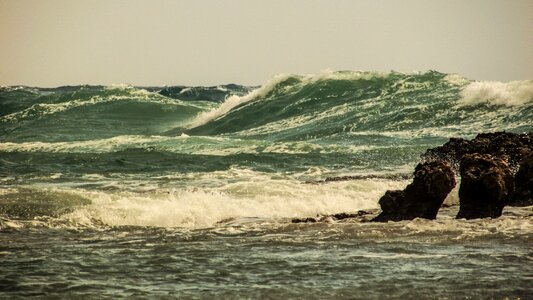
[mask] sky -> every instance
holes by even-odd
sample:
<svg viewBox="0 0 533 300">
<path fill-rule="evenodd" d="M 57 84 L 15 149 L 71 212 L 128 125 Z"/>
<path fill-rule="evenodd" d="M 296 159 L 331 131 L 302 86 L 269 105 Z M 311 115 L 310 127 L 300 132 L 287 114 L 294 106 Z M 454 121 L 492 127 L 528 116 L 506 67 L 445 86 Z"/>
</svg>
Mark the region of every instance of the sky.
<svg viewBox="0 0 533 300">
<path fill-rule="evenodd" d="M 23 85 L 47 87 L 82 84 L 178 85 L 213 85 L 231 83 L 258 85 L 279 73 L 312 74 L 327 69 L 336 70 L 391 71 L 405 72 L 435 70 L 447 73 L 458 73 L 470 79 L 504 81 L 533 79 L 533 0 L 527 0 L 322 0 L 212 0 L 171 1 L 153 0 L 96 0 L 88 1 L 56 0 L 0 0 L 0 85 Z"/>
</svg>

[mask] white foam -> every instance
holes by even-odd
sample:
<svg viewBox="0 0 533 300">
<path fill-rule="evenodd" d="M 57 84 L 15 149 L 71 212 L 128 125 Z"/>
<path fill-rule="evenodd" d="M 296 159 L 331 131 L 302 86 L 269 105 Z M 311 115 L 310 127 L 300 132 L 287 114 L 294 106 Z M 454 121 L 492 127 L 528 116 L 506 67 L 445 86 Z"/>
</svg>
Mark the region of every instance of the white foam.
<svg viewBox="0 0 533 300">
<path fill-rule="evenodd" d="M 528 80 L 526 81 L 514 81 L 506 83 L 500 82 L 490 81 L 472 82 L 461 91 L 461 98 L 458 103 L 461 105 L 475 105 L 485 103 L 492 105 L 517 106 L 532 102 L 533 102 L 533 80 Z"/>
<path fill-rule="evenodd" d="M 228 89 L 223 86 L 217 86 L 216 89 L 223 92 L 228 92 Z"/>
<path fill-rule="evenodd" d="M 467 84 L 471 81 L 459 74 L 455 74 L 455 73 L 453 74 L 449 74 L 444 77 L 444 80 L 451 84 L 459 86 L 462 86 Z"/>
<path fill-rule="evenodd" d="M 159 143 L 171 140 L 182 139 L 183 137 L 142 136 L 133 135 L 123 135 L 105 139 L 82 141 L 60 142 L 28 142 L 16 143 L 10 142 L 0 143 L 0 151 L 5 152 L 60 152 L 83 153 L 99 153 L 116 151 L 133 147 L 142 147 L 151 144 Z"/>
<path fill-rule="evenodd" d="M 190 91 L 192 91 L 193 88 L 191 87 L 187 87 L 183 89 L 178 93 L 180 94 L 184 94 Z"/>
<path fill-rule="evenodd" d="M 258 174 L 248 179 L 251 181 L 228 184 L 216 189 L 169 190 L 152 193 L 140 193 L 122 192 L 118 193 L 94 192 L 83 192 L 83 196 L 93 200 L 91 205 L 81 207 L 62 218 L 72 224 L 91 226 L 95 224 L 104 224 L 110 226 L 132 225 L 137 226 L 177 227 L 199 228 L 212 226 L 219 221 L 231 218 L 282 218 L 301 217 L 340 212 L 352 212 L 361 209 L 377 208 L 377 199 L 388 189 L 404 188 L 405 183 L 381 180 L 365 180 L 316 185 L 303 184 L 297 181 L 285 180 L 267 180 Z"/>
<path fill-rule="evenodd" d="M 498 218 L 488 218 L 467 220 L 463 219 L 455 219 L 452 217 L 445 218 L 439 217 L 435 220 L 416 219 L 412 221 L 407 221 L 403 222 L 403 228 L 409 230 L 410 233 L 439 233 L 452 232 L 456 233 L 455 239 L 467 239 L 482 236 L 500 234 L 511 235 L 527 233 L 533 231 L 533 223 L 529 217 L 525 217 L 531 212 L 531 207 L 519 208 L 521 216 L 515 216 L 508 213 L 509 209 L 513 210 L 514 208 L 506 207 L 502 216 Z"/>
<path fill-rule="evenodd" d="M 304 81 L 310 82 L 314 82 L 322 80 L 353 80 L 364 79 L 368 80 L 374 78 L 380 77 L 383 78 L 389 76 L 395 72 L 388 72 L 366 71 L 334 71 L 330 69 L 325 69 L 316 74 L 308 74 L 304 76 Z"/>
<path fill-rule="evenodd" d="M 106 90 L 131 90 L 135 89 L 135 87 L 128 83 L 115 83 L 105 87 Z"/>
<path fill-rule="evenodd" d="M 204 124 L 212 120 L 214 120 L 224 115 L 234 108 L 242 104 L 264 96 L 270 92 L 276 85 L 293 76 L 289 74 L 280 74 L 275 76 L 269 81 L 265 84 L 249 93 L 243 96 L 233 95 L 227 98 L 220 106 L 215 109 L 211 111 L 200 114 L 194 121 L 190 123 L 189 128 L 193 128 Z"/>
</svg>

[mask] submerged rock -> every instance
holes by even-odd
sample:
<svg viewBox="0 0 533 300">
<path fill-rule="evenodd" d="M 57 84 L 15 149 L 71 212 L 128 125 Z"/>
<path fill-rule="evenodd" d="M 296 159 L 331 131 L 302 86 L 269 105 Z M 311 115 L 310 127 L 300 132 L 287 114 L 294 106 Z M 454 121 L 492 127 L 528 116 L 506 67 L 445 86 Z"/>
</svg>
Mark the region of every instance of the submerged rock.
<svg viewBox="0 0 533 300">
<path fill-rule="evenodd" d="M 372 220 L 378 222 L 409 220 L 417 218 L 435 219 L 439 209 L 450 191 L 455 187 L 456 183 L 454 174 L 450 166 L 446 163 L 439 161 L 430 161 L 432 162 L 419 163 L 415 169 L 413 182 L 406 187 L 403 191 L 399 190 L 388 191 L 378 200 L 382 210 L 381 214 Z"/>
<path fill-rule="evenodd" d="M 533 205 L 533 153 L 525 158 L 520 165 L 519 169 L 515 176 L 515 190 L 509 202 L 509 205 L 514 206 L 526 206 Z"/>
<path fill-rule="evenodd" d="M 461 183 L 459 191 L 460 205 L 460 209 L 457 218 L 464 218 L 469 219 L 490 217 L 495 218 L 501 216 L 503 208 L 509 199 L 514 189 L 514 181 L 511 169 L 504 159 L 487 154 L 475 154 L 466 154 L 461 161 L 460 166 Z"/>
<path fill-rule="evenodd" d="M 367 174 L 365 175 L 353 175 L 333 177 L 328 177 L 323 180 L 307 181 L 306 184 L 322 184 L 334 182 L 348 181 L 355 180 L 378 179 L 399 180 L 404 179 L 408 179 L 412 176 L 409 174 Z"/>
<path fill-rule="evenodd" d="M 459 138 L 451 138 L 448 142 L 441 146 L 427 150 L 421 157 L 425 160 L 445 160 L 457 168 L 462 158 L 467 154 L 479 153 L 480 154 L 489 154 L 507 159 L 512 169 L 516 169 L 518 165 L 529 153 L 533 153 L 533 133 L 528 133 L 518 134 L 506 132 L 496 132 L 494 133 L 482 133 L 477 135 L 474 139 L 470 140 Z"/>
<path fill-rule="evenodd" d="M 363 222 L 368 221 L 368 217 L 367 219 L 366 216 L 374 214 L 374 211 L 360 210 L 353 214 L 347 213 L 340 213 L 329 215 L 318 215 L 315 217 L 299 218 L 295 218 L 290 221 L 293 223 L 306 223 L 327 222 L 347 220 L 351 219 Z"/>
</svg>

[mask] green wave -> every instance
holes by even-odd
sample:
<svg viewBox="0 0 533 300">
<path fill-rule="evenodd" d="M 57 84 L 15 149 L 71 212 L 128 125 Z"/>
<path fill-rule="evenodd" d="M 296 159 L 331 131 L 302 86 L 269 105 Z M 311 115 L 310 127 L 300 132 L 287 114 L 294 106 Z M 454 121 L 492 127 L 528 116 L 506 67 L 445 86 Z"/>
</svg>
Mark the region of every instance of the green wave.
<svg viewBox="0 0 533 300">
<path fill-rule="evenodd" d="M 478 99 L 471 105 L 465 104 L 462 92 L 472 81 L 453 75 L 430 71 L 425 73 L 408 74 L 398 73 L 339 72 L 310 76 L 288 76 L 272 85 L 267 91 L 240 103 L 224 114 L 218 115 L 200 125 L 188 130 L 186 134 L 203 135 L 236 135 L 240 137 L 263 138 L 274 140 L 304 140 L 330 138 L 334 137 L 342 139 L 355 136 L 384 135 L 410 137 L 468 135 L 472 135 L 482 131 L 501 130 L 516 131 L 532 131 L 533 107 L 529 101 L 523 101 L 522 105 L 493 105 L 488 97 L 485 102 Z M 533 87 L 533 82 L 524 82 L 525 87 Z"/>
</svg>

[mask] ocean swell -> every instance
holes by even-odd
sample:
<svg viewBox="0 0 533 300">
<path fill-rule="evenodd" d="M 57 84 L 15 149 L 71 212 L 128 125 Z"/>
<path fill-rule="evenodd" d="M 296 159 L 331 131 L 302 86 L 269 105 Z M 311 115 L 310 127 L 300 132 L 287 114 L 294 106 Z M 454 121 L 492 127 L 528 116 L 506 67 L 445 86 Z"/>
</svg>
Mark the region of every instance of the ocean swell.
<svg viewBox="0 0 533 300">
<path fill-rule="evenodd" d="M 533 113 L 531 103 L 532 85 L 530 81 L 504 83 L 472 82 L 458 76 L 431 71 L 424 73 L 404 74 L 400 73 L 342 72 L 323 73 L 312 76 L 284 75 L 276 77 L 268 83 L 245 96 L 234 96 L 213 110 L 202 114 L 187 126 L 187 135 L 235 135 L 241 138 L 267 138 L 271 140 L 308 140 L 330 138 L 345 139 L 347 134 L 358 134 L 369 131 L 398 133 L 423 132 L 425 136 L 442 136 L 473 135 L 479 132 L 503 130 L 514 131 L 533 130 L 530 120 Z M 481 103 L 506 104 L 496 110 L 489 107 L 476 105 Z"/>
</svg>

